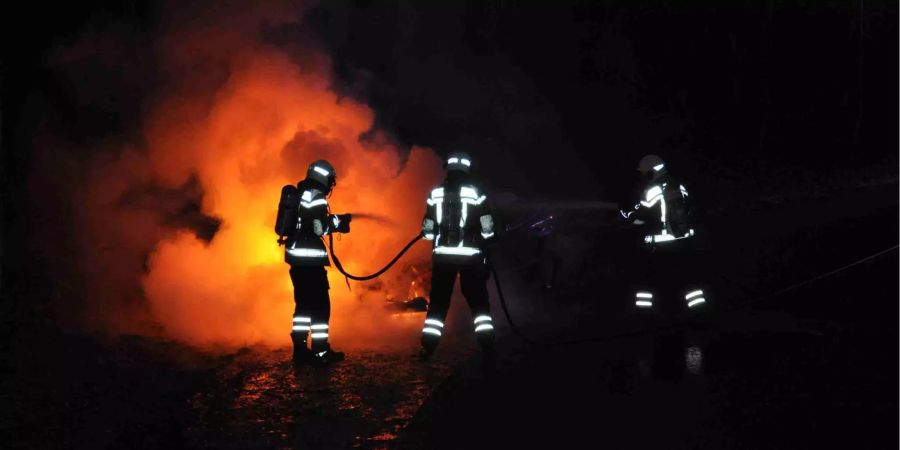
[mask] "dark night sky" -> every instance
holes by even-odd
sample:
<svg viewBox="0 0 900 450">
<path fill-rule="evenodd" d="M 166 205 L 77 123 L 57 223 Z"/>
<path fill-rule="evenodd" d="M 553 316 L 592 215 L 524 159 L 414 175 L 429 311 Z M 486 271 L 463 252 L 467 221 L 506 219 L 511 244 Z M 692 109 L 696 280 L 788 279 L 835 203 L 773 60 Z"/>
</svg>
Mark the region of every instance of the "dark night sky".
<svg viewBox="0 0 900 450">
<path fill-rule="evenodd" d="M 380 113 L 380 122 L 408 142 L 438 146 L 458 146 L 493 156 L 489 165 L 495 167 L 510 157 L 533 179 L 545 179 L 538 189 L 564 193 L 566 164 L 546 163 L 555 156 L 575 153 L 590 169 L 602 191 L 614 191 L 627 180 L 636 159 L 648 152 L 662 153 L 685 171 L 719 172 L 723 176 L 758 175 L 776 171 L 830 171 L 847 163 L 859 167 L 891 157 L 896 161 L 897 87 L 896 4 L 867 2 L 863 11 L 862 61 L 860 56 L 860 2 L 727 2 L 686 2 L 574 2 L 569 7 L 523 7 L 512 2 L 468 2 L 440 8 L 411 8 L 379 3 L 325 6 L 310 18 L 336 57 L 338 71 L 349 86 L 358 85 Z"/>
<path fill-rule="evenodd" d="M 268 31 L 271 43 L 291 49 L 315 45 L 331 54 L 339 82 L 335 90 L 365 100 L 376 110 L 378 124 L 405 145 L 431 146 L 441 151 L 464 149 L 476 155 L 487 185 L 532 195 L 618 200 L 629 190 L 637 158 L 646 153 L 662 154 L 712 203 L 737 192 L 752 198 L 754 189 L 772 192 L 815 189 L 897 174 L 898 75 L 897 4 L 891 1 L 769 1 L 718 2 L 575 2 L 549 7 L 523 6 L 515 2 L 447 2 L 442 6 L 413 6 L 407 2 L 325 2 L 306 14 L 306 23 Z M 147 44 L 160 32 L 161 7 L 150 2 L 128 1 L 56 6 L 33 4 L 4 14 L 3 101 L 3 158 L 6 236 L 20 232 L 29 202 L 25 181 L 31 166 L 32 137 L 47 130 L 66 142 L 89 143 L 136 134 L 139 118 L 166 80 L 152 64 Z M 109 46 L 108 57 L 100 61 L 60 62 L 58 50 L 87 40 Z M 191 8 L 184 8 L 183 20 L 190 20 Z M 12 23 L 26 26 L 11 34 Z"/>
</svg>

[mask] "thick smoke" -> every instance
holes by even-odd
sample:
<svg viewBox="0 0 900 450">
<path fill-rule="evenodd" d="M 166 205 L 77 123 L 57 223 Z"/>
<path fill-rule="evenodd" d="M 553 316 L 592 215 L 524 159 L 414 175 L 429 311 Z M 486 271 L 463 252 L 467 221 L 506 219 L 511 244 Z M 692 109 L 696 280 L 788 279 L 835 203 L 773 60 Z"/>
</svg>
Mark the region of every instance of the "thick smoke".
<svg viewBox="0 0 900 450">
<path fill-rule="evenodd" d="M 296 42 L 305 36 L 300 25 L 302 11 L 294 5 L 265 3 L 242 8 L 211 5 L 161 12 L 160 29 L 166 31 L 152 40 L 153 69 L 162 81 L 140 120 L 134 137 L 112 137 L 104 148 L 77 149 L 81 156 L 45 145 L 35 178 L 42 182 L 60 175 L 66 160 L 85 176 L 68 179 L 77 245 L 74 253 L 87 295 L 87 307 L 72 312 L 92 325 L 117 332 L 154 332 L 197 346 L 287 343 L 293 306 L 291 285 L 273 229 L 280 187 L 303 178 L 307 165 L 315 159 L 329 159 L 338 171 L 338 186 L 330 200 L 334 212 L 355 212 L 386 216 L 391 220 L 360 220 L 352 223 L 352 233 L 335 240 L 346 269 L 357 274 L 375 271 L 418 231 L 428 188 L 439 180 L 441 167 L 435 153 L 423 148 L 400 149 L 373 127 L 373 113 L 368 106 L 334 93 L 329 60 L 309 42 Z M 385 279 L 347 289 L 341 276 L 331 269 L 332 327 L 337 346 L 365 347 L 394 342 L 413 342 L 419 320 L 396 316 L 385 309 L 387 298 L 406 299 L 412 282 L 422 283 L 413 269 L 429 260 L 427 247 L 420 243 Z M 112 61 L 108 70 L 125 70 Z"/>
</svg>

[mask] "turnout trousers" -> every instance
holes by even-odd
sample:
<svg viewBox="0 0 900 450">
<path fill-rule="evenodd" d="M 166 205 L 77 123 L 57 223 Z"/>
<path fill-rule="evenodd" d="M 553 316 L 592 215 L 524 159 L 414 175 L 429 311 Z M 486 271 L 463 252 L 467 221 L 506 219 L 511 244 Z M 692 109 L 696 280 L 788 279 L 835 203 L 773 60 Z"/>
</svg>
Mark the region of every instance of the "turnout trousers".
<svg viewBox="0 0 900 450">
<path fill-rule="evenodd" d="M 445 320 L 448 313 L 454 285 L 457 275 L 459 275 L 461 291 L 467 302 L 471 311 L 473 319 L 473 326 L 479 345 L 483 348 L 492 348 L 494 340 L 494 328 L 490 311 L 487 283 L 489 272 L 486 262 L 481 258 L 476 261 L 465 264 L 454 264 L 439 262 L 433 263 L 430 297 L 430 302 L 425 321 L 422 334 L 422 345 L 426 350 L 433 351 L 437 346 L 444 329 Z"/>
<path fill-rule="evenodd" d="M 293 315 L 291 336 L 296 350 L 298 346 L 305 348 L 309 339 L 312 352 L 316 353 L 329 349 L 328 342 L 330 311 L 329 285 L 325 268 L 321 266 L 291 266 L 289 271 L 294 291 L 295 310 Z"/>
<path fill-rule="evenodd" d="M 647 245 L 643 248 L 634 289 L 634 304 L 636 308 L 649 310 L 661 308 L 662 311 L 673 313 L 679 310 L 698 308 L 706 301 L 705 294 L 698 279 L 699 255 L 695 250 L 691 238 Z"/>
</svg>

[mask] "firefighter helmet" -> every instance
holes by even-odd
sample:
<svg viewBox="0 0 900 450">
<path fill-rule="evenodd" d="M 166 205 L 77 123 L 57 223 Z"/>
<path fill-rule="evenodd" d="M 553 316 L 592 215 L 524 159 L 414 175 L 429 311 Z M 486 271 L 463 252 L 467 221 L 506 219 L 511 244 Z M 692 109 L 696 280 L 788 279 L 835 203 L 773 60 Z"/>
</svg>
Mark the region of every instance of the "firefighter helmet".
<svg viewBox="0 0 900 450">
<path fill-rule="evenodd" d="M 471 169 L 472 159 L 466 152 L 454 152 L 449 155 L 445 161 L 444 168 L 450 171 L 454 170 L 469 173 Z"/>
<path fill-rule="evenodd" d="M 320 183 L 329 191 L 336 185 L 336 174 L 332 165 L 327 160 L 317 160 L 308 166 L 307 174 L 307 178 L 312 179 Z"/>
<path fill-rule="evenodd" d="M 658 173 L 665 170 L 665 164 L 662 158 L 654 154 L 650 154 L 645 156 L 639 161 L 638 165 L 637 170 L 644 174 L 652 172 Z"/>
</svg>

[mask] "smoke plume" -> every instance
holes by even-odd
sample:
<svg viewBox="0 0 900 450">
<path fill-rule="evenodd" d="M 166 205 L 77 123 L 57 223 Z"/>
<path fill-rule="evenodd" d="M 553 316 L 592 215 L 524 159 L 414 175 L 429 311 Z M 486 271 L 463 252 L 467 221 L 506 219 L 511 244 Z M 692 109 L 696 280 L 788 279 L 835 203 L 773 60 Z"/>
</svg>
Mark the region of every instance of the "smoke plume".
<svg viewBox="0 0 900 450">
<path fill-rule="evenodd" d="M 336 95 L 328 57 L 319 51 L 300 25 L 303 9 L 292 3 L 254 3 L 237 7 L 218 3 L 161 11 L 158 35 L 140 45 L 151 45 L 152 66 L 158 85 L 138 120 L 135 136 L 112 136 L 97 148 L 53 147 L 53 139 L 44 138 L 34 177 L 38 186 L 59 178 L 69 165 L 66 193 L 73 217 L 68 233 L 73 233 L 75 261 L 88 303 L 74 313 L 87 324 L 114 332 L 157 333 L 195 346 L 287 345 L 293 307 L 292 288 L 273 227 L 281 187 L 301 180 L 310 161 L 327 158 L 337 170 L 338 183 L 330 202 L 334 213 L 357 212 L 386 220 L 354 220 L 351 233 L 335 239 L 345 269 L 358 274 L 376 270 L 419 230 L 427 190 L 441 178 L 438 156 L 426 148 L 399 148 L 384 133 L 373 129 L 374 114 L 367 105 Z M 428 247 L 421 243 L 382 279 L 348 288 L 340 274 L 329 270 L 332 301 L 332 332 L 336 345 L 366 347 L 413 340 L 421 318 L 394 315 L 385 309 L 387 298 L 406 299 L 411 285 L 422 287 L 417 267 L 428 263 Z M 91 61 L 97 38 L 61 50 L 58 57 Z M 103 70 L 128 72 L 127 60 L 103 61 Z"/>
</svg>

